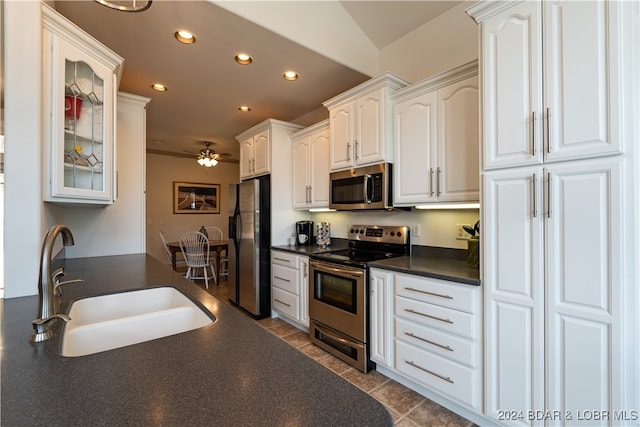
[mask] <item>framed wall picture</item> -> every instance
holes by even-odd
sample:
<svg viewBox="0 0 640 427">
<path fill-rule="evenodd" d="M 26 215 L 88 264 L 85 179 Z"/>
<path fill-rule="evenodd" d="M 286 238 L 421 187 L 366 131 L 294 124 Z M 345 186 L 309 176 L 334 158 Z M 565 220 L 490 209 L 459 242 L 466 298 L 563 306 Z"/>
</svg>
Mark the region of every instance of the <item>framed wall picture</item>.
<svg viewBox="0 0 640 427">
<path fill-rule="evenodd" d="M 182 182 L 174 182 L 173 198 L 174 214 L 220 214 L 220 184 L 214 184 L 192 183 Z"/>
</svg>

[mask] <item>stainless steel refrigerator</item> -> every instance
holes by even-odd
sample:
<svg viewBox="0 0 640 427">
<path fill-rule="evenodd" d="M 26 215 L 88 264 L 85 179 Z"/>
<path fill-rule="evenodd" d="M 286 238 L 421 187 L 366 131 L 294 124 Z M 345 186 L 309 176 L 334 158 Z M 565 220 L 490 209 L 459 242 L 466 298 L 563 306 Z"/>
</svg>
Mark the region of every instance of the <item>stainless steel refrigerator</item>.
<svg viewBox="0 0 640 427">
<path fill-rule="evenodd" d="M 270 178 L 268 175 L 230 185 L 229 192 L 229 235 L 231 241 L 229 247 L 229 300 L 233 303 L 238 305 L 254 316 L 260 318 L 270 315 L 270 249 L 271 239 L 270 232 L 271 228 L 270 207 Z"/>
</svg>

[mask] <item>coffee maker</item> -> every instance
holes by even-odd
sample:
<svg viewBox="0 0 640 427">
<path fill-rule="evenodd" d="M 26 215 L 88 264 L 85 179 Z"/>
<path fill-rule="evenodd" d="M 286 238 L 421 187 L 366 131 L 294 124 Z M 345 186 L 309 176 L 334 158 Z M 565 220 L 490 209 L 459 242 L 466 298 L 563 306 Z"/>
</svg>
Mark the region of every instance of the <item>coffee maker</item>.
<svg viewBox="0 0 640 427">
<path fill-rule="evenodd" d="M 313 229 L 314 225 L 313 221 L 297 221 L 296 224 L 296 237 L 297 245 L 304 246 L 308 246 L 312 244 L 313 238 Z"/>
</svg>

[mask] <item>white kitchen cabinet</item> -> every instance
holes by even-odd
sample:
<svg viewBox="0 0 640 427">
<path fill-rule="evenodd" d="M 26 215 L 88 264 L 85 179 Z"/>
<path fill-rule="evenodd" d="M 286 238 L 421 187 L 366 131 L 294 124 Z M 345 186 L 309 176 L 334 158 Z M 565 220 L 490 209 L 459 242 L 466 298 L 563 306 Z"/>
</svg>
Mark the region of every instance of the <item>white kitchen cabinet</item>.
<svg viewBox="0 0 640 427">
<path fill-rule="evenodd" d="M 329 124 L 326 120 L 317 124 L 299 131 L 291 135 L 292 147 L 292 162 L 293 174 L 292 185 L 294 209 L 329 208 Z"/>
<path fill-rule="evenodd" d="M 638 386 L 625 376 L 638 370 L 636 338 L 638 331 L 635 304 L 628 304 L 628 295 L 637 295 L 637 255 L 626 232 L 630 226 L 629 210 L 637 201 L 635 192 L 629 192 L 633 131 L 627 126 L 634 111 L 630 92 L 638 69 L 623 59 L 622 51 L 638 51 L 630 16 L 638 16 L 637 2 L 544 2 L 481 2 L 466 10 L 480 25 L 483 122 L 483 176 L 481 208 L 482 231 L 481 269 L 485 295 L 486 416 L 501 424 L 560 425 L 577 421 L 580 414 L 607 412 L 611 417 L 587 420 L 597 425 L 615 425 L 624 420 L 614 418 L 623 411 L 637 411 Z M 563 414 L 553 419 L 527 416 L 529 410 Z M 525 414 L 521 419 L 507 419 L 504 414 Z"/>
<path fill-rule="evenodd" d="M 382 365 L 388 368 L 393 368 L 394 361 L 393 357 L 394 353 L 393 348 L 394 344 L 393 317 L 393 277 L 391 272 L 372 268 L 370 274 L 370 358 L 379 365 Z"/>
<path fill-rule="evenodd" d="M 498 420 L 501 412 L 508 409 L 526 412 L 530 410 L 569 411 L 573 414 L 586 410 L 611 411 L 624 409 L 615 391 L 623 389 L 624 376 L 616 366 L 623 347 L 623 286 L 620 247 L 622 240 L 622 159 L 614 157 L 561 163 L 540 167 L 531 167 L 489 172 L 484 176 L 483 226 L 484 284 L 486 292 L 487 398 L 487 415 Z"/>
<path fill-rule="evenodd" d="M 623 151 L 623 122 L 618 110 L 623 96 L 621 82 L 624 58 L 621 38 L 623 2 L 609 1 L 544 1 L 511 2 L 507 8 L 506 2 L 484 2 L 470 12 L 480 24 L 481 55 L 483 67 L 483 109 L 485 117 L 483 129 L 483 169 L 490 169 L 615 154 Z"/>
<path fill-rule="evenodd" d="M 42 4 L 43 13 L 44 109 L 44 200 L 49 202 L 94 205 L 111 205 L 115 198 L 115 117 L 118 82 L 123 59 L 49 7 Z"/>
<path fill-rule="evenodd" d="M 240 179 L 246 179 L 272 173 L 272 150 L 279 152 L 285 149 L 290 151 L 290 142 L 289 138 L 291 134 L 301 129 L 302 126 L 273 119 L 267 119 L 235 137 L 240 144 Z M 279 155 L 278 159 L 282 157 L 289 159 L 289 155 L 285 156 Z"/>
<path fill-rule="evenodd" d="M 417 384 L 465 407 L 476 412 L 481 411 L 483 402 L 482 343 L 482 324 L 481 291 L 480 287 L 396 272 L 393 276 L 394 314 L 394 370 Z"/>
<path fill-rule="evenodd" d="M 271 169 L 271 152 L 269 130 L 265 129 L 253 135 L 248 135 L 240 141 L 240 178 L 243 179 L 268 174 Z"/>
<path fill-rule="evenodd" d="M 389 98 L 392 92 L 409 84 L 408 82 L 391 73 L 387 72 L 325 102 L 323 104 L 329 111 L 330 145 L 330 171 L 341 170 L 363 165 L 393 161 L 391 126 L 391 106 Z"/>
<path fill-rule="evenodd" d="M 298 264 L 300 288 L 299 300 L 300 310 L 300 314 L 299 323 L 308 330 L 310 322 L 309 321 L 309 311 L 308 307 L 309 303 L 309 257 L 305 256 L 298 256 Z"/>
<path fill-rule="evenodd" d="M 479 200 L 479 126 L 477 60 L 400 90 L 392 95 L 393 112 L 395 161 L 394 170 L 394 206 L 405 206 L 433 202 L 466 202 Z"/>
<path fill-rule="evenodd" d="M 284 316 L 283 318 L 298 327 L 302 329 L 308 330 L 309 325 L 308 304 L 308 257 L 284 251 L 271 250 L 272 267 L 271 288 L 272 303 L 271 301 L 272 311 L 274 316 Z"/>
</svg>

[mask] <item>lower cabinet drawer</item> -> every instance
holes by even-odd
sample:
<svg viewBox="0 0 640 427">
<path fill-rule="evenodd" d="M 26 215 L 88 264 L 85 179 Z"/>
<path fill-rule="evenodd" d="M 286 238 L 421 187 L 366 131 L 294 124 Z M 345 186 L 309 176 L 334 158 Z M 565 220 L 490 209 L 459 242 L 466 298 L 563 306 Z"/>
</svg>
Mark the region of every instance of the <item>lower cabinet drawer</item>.
<svg viewBox="0 0 640 427">
<path fill-rule="evenodd" d="M 476 342 L 449 334 L 400 318 L 396 318 L 395 327 L 395 337 L 400 340 L 422 349 L 426 350 L 439 355 L 447 359 L 458 362 L 473 368 L 477 367 L 479 363 L 479 347 Z"/>
<path fill-rule="evenodd" d="M 396 370 L 414 381 L 473 408 L 479 408 L 481 401 L 481 393 L 479 369 L 475 370 L 443 358 L 400 341 L 396 340 Z"/>
<path fill-rule="evenodd" d="M 395 310 L 396 316 L 411 320 L 415 322 L 473 339 L 477 338 L 476 336 L 478 328 L 474 327 L 474 322 L 478 321 L 477 317 L 468 313 L 406 298 L 400 296 L 396 296 L 395 301 Z"/>
<path fill-rule="evenodd" d="M 290 293 L 277 288 L 271 288 L 272 296 L 272 309 L 297 321 L 298 321 L 300 317 L 299 312 L 298 297 Z"/>
<path fill-rule="evenodd" d="M 283 266 L 274 264 L 272 267 L 272 286 L 275 287 L 286 290 L 297 295 L 299 294 L 298 277 L 298 270 Z"/>
</svg>

